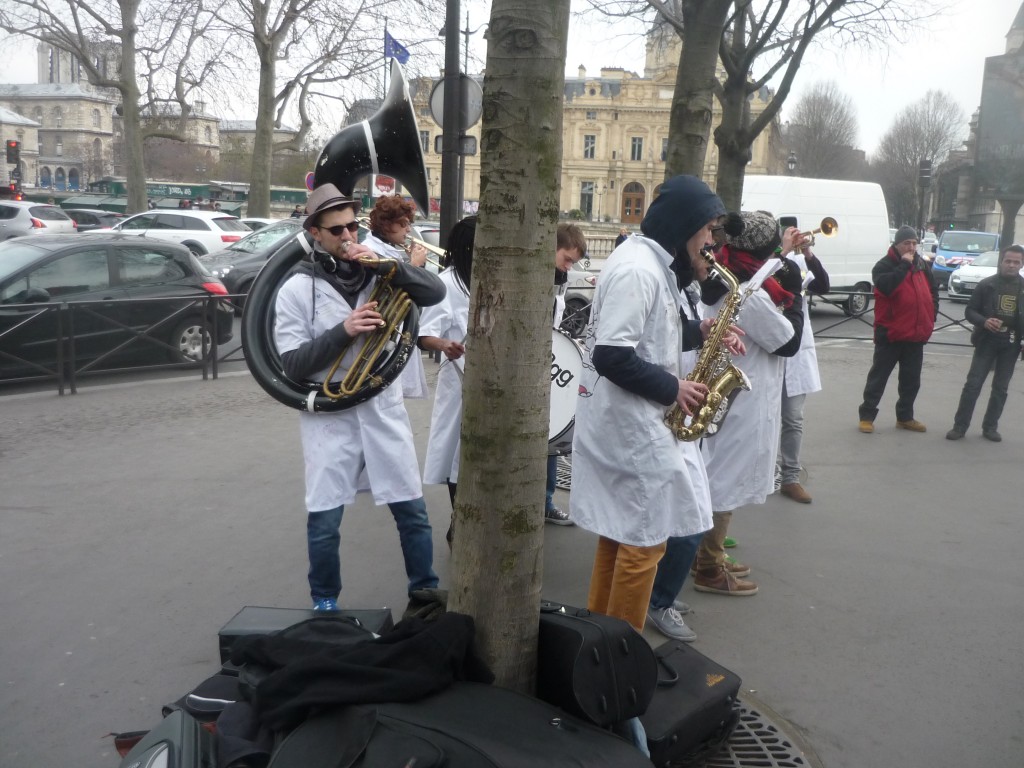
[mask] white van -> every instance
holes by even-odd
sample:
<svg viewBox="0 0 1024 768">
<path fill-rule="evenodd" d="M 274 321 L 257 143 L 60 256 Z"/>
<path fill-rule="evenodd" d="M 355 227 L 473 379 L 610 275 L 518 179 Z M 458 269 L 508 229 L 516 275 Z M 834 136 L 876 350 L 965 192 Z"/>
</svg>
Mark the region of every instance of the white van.
<svg viewBox="0 0 1024 768">
<path fill-rule="evenodd" d="M 890 244 L 888 214 L 881 186 L 874 183 L 781 176 L 747 175 L 745 179 L 741 207 L 744 211 L 764 210 L 770 212 L 785 225 L 795 224 L 802 232 L 819 229 L 824 218 L 831 217 L 838 223 L 837 231 L 830 238 L 820 234 L 815 235 L 814 253 L 819 257 L 828 272 L 833 290 L 870 293 L 872 289 L 871 271 L 876 262 L 886 254 Z M 861 314 L 870 306 L 870 295 L 849 295 L 842 304 L 847 314 Z"/>
</svg>

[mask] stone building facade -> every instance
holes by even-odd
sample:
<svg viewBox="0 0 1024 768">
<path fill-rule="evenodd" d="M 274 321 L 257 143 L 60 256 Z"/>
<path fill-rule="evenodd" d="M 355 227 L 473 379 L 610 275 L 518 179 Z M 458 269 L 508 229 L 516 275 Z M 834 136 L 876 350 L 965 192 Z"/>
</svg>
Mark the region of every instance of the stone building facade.
<svg viewBox="0 0 1024 768">
<path fill-rule="evenodd" d="M 101 178 L 109 172 L 113 157 L 113 100 L 106 95 L 96 92 L 79 82 L 0 85 L 0 104 L 35 124 L 34 136 L 22 141 L 21 156 L 26 163 L 22 180 L 24 186 L 50 187 L 58 191 L 84 189 L 89 182 Z"/>
<path fill-rule="evenodd" d="M 580 66 L 577 76 L 565 79 L 563 123 L 563 152 L 560 207 L 563 212 L 577 211 L 585 220 L 639 224 L 664 177 L 670 113 L 681 46 L 679 35 L 666 27 L 655 27 L 648 35 L 643 76 L 621 68 L 605 68 L 595 77 Z M 442 129 L 432 120 L 429 99 L 433 83 L 425 78 L 410 83 L 427 171 L 432 210 L 440 194 L 441 155 L 433 150 Z M 780 173 L 785 160 L 775 123 L 755 141 L 748 173 Z M 465 157 L 464 192 L 466 214 L 475 210 L 480 188 L 480 154 Z M 718 165 L 717 148 L 711 143 L 702 176 L 714 188 Z M 755 94 L 751 102 L 752 117 L 760 114 L 772 95 L 766 90 Z M 711 131 L 721 122 L 721 109 L 716 100 Z M 479 122 L 466 132 L 479 143 L 481 126 Z"/>
</svg>

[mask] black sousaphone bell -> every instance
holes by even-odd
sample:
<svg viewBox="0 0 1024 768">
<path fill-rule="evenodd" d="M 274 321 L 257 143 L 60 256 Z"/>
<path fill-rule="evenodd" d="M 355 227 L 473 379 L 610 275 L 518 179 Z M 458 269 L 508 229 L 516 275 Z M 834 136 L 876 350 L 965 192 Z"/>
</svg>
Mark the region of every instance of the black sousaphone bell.
<svg viewBox="0 0 1024 768">
<path fill-rule="evenodd" d="M 312 255 L 312 243 L 308 234 L 303 231 L 285 242 L 268 261 L 255 279 L 246 300 L 241 324 L 243 349 L 247 365 L 258 384 L 270 395 L 285 405 L 310 412 L 343 410 L 373 397 L 397 378 L 414 348 L 418 311 L 410 311 L 403 327 L 402 340 L 374 371 L 373 382 L 351 397 L 331 398 L 309 383 L 291 381 L 285 374 L 273 339 L 274 303 L 279 288 L 290 276 L 295 266 Z M 331 182 L 345 195 L 352 196 L 356 181 L 369 174 L 384 174 L 393 176 L 406 187 L 410 195 L 425 214 L 428 210 L 427 178 L 415 115 L 401 66 L 393 60 L 390 88 L 380 109 L 369 119 L 344 128 L 331 139 L 320 153 L 314 171 L 314 187 Z"/>
<path fill-rule="evenodd" d="M 333 183 L 346 196 L 352 196 L 356 182 L 368 174 L 382 174 L 393 176 L 401 182 L 425 215 L 429 213 L 429 203 L 426 172 L 415 115 L 403 71 L 397 60 L 392 60 L 390 87 L 381 108 L 368 119 L 342 129 L 328 142 L 319 155 L 314 170 L 314 188 L 326 183 Z"/>
</svg>

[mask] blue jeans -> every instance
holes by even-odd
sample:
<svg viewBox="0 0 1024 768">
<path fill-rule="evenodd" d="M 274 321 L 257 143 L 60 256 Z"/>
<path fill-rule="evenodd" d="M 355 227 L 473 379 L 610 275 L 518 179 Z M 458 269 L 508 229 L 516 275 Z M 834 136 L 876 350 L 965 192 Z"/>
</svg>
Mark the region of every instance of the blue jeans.
<svg viewBox="0 0 1024 768">
<path fill-rule="evenodd" d="M 557 455 L 549 455 L 547 459 L 546 499 L 545 504 L 545 512 L 549 511 L 554 508 L 553 496 L 556 489 L 557 471 Z"/>
<path fill-rule="evenodd" d="M 804 407 L 806 398 L 805 394 L 788 396 L 784 380 L 783 385 L 781 409 L 781 423 L 778 458 L 777 463 L 781 471 L 781 484 L 790 484 L 799 482 L 800 468 L 800 458 L 803 430 Z"/>
<path fill-rule="evenodd" d="M 671 606 L 681 590 L 694 559 L 704 533 L 683 537 L 668 537 L 666 551 L 658 566 L 651 597 L 650 606 L 655 609 L 662 610 Z"/>
<path fill-rule="evenodd" d="M 324 598 L 337 599 L 342 589 L 339 551 L 340 541 L 340 527 L 344 505 L 333 509 L 309 513 L 307 519 L 307 543 L 310 566 L 308 577 L 313 602 Z M 397 526 L 407 575 L 409 580 L 408 591 L 438 587 L 438 578 L 432 568 L 432 532 L 423 498 L 388 504 Z"/>
</svg>

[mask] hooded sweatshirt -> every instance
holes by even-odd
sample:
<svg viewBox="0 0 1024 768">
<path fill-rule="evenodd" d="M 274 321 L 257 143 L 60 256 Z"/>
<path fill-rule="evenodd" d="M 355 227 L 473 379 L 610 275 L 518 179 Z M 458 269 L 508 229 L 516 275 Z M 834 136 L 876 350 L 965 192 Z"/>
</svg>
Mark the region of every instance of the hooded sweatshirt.
<svg viewBox="0 0 1024 768">
<path fill-rule="evenodd" d="M 701 180 L 693 176 L 676 176 L 663 184 L 659 196 L 654 200 L 641 224 L 641 232 L 674 257 L 670 268 L 675 274 L 681 292 L 693 281 L 693 273 L 686 247 L 687 241 L 710 221 L 724 215 L 726 211 L 724 204 Z M 592 358 L 596 371 L 616 385 L 633 393 L 667 406 L 675 402 L 679 387 L 677 378 L 672 374 L 638 357 L 634 348 L 599 345 L 593 351 Z M 683 344 L 685 350 L 693 349 L 703 343 L 698 320 L 684 319 Z"/>
</svg>

